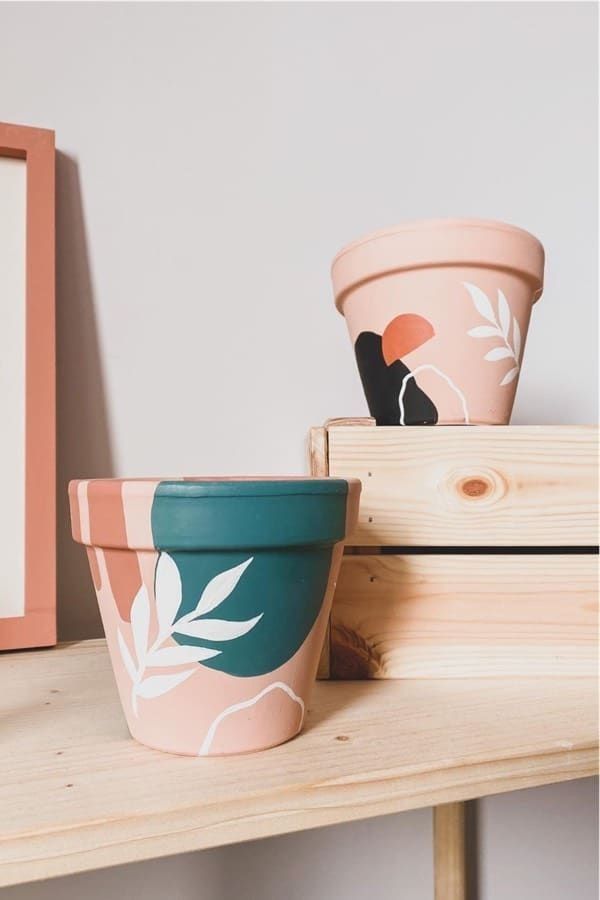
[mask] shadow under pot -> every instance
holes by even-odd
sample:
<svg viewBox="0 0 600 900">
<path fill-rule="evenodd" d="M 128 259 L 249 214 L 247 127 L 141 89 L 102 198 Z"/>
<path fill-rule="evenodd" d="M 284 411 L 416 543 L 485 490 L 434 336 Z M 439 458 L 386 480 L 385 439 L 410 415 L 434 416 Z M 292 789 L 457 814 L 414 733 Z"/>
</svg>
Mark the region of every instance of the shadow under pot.
<svg viewBox="0 0 600 900">
<path fill-rule="evenodd" d="M 166 752 L 200 756 L 239 753 L 267 748 L 289 740 L 301 731 L 325 635 L 345 538 L 357 520 L 360 482 L 354 479 L 313 478 L 199 479 L 174 480 L 83 480 L 71 482 L 69 490 L 73 538 L 86 546 L 115 677 L 130 733 L 141 743 Z"/>
<path fill-rule="evenodd" d="M 366 236 L 342 249 L 332 262 L 332 277 L 337 308 L 345 315 L 369 409 L 378 425 L 508 424 L 512 412 L 532 307 L 543 291 L 544 248 L 533 235 L 508 224 L 475 220 L 441 220 L 405 224 Z"/>
</svg>

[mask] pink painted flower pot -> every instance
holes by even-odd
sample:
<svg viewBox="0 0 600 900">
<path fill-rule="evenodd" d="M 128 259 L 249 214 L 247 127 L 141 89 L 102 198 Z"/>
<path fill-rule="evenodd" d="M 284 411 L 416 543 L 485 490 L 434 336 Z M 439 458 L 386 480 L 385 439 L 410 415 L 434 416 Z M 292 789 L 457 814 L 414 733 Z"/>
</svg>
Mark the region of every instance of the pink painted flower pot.
<svg viewBox="0 0 600 900">
<path fill-rule="evenodd" d="M 324 638 L 345 537 L 356 523 L 361 482 L 355 479 L 319 478 L 158 479 L 72 481 L 69 491 L 73 538 L 86 546 L 113 668 L 125 716 L 132 736 L 142 743 L 162 751 L 190 755 L 218 755 L 266 749 L 293 738 L 302 728 Z"/>
<path fill-rule="evenodd" d="M 345 316 L 371 414 L 380 425 L 466 424 L 508 424 L 511 415 L 533 303 L 542 295 L 544 252 L 540 242 L 528 232 L 503 223 L 474 220 L 440 220 L 405 224 L 369 235 L 343 248 L 333 260 L 332 277 L 337 308 Z"/>
</svg>

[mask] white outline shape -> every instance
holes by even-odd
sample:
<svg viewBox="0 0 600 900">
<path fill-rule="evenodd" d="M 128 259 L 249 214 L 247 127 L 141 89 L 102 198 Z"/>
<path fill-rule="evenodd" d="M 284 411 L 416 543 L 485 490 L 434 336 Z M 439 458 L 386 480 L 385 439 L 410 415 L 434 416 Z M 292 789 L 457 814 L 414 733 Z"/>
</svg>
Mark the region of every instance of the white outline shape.
<svg viewBox="0 0 600 900">
<path fill-rule="evenodd" d="M 198 752 L 198 756 L 204 756 L 208 754 L 218 727 L 225 718 L 234 713 L 241 710 L 246 709 L 254 705 L 261 699 L 273 690 L 278 689 L 282 690 L 293 700 L 298 703 L 301 709 L 301 720 L 297 734 L 301 729 L 303 724 L 305 712 L 305 705 L 303 700 L 286 684 L 282 682 L 275 682 L 262 690 L 255 696 L 248 700 L 237 703 L 230 706 L 224 710 L 214 719 L 207 732 L 203 742 Z"/>
<path fill-rule="evenodd" d="M 444 379 L 455 392 L 462 403 L 465 424 L 470 425 L 468 410 L 464 395 L 454 383 L 451 378 L 444 373 L 435 366 L 431 364 L 422 364 L 413 371 L 404 376 L 399 395 L 400 419 L 400 425 L 405 425 L 404 418 L 404 405 L 403 400 L 407 382 L 411 378 L 415 379 L 416 374 L 420 371 L 427 369 L 431 369 Z"/>
</svg>

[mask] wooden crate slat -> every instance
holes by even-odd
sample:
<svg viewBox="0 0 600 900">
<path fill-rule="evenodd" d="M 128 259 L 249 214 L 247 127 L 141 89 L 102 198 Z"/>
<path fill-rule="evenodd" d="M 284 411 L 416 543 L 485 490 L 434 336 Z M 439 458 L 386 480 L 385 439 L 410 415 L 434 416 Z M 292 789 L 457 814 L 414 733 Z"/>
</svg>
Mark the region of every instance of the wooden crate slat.
<svg viewBox="0 0 600 900">
<path fill-rule="evenodd" d="M 310 472 L 313 477 L 326 477 L 328 473 L 328 434 L 326 426 L 312 427 L 309 433 L 308 445 Z M 328 621 L 323 645 L 319 661 L 317 675 L 317 679 L 328 679 L 330 675 L 330 669 L 329 650 L 331 637 L 330 632 L 330 621 Z"/>
<path fill-rule="evenodd" d="M 598 543 L 597 430 L 594 426 L 424 427 L 358 427 L 332 423 L 328 428 L 328 473 L 333 476 L 355 476 L 363 482 L 359 523 L 348 544 L 360 546 L 436 547 L 449 546 L 496 546 L 567 547 L 590 546 Z"/>
<path fill-rule="evenodd" d="M 330 675 L 334 678 L 438 678 L 546 676 L 593 676 L 597 671 L 597 557 L 593 555 L 345 555 L 335 595 L 331 620 Z"/>
</svg>

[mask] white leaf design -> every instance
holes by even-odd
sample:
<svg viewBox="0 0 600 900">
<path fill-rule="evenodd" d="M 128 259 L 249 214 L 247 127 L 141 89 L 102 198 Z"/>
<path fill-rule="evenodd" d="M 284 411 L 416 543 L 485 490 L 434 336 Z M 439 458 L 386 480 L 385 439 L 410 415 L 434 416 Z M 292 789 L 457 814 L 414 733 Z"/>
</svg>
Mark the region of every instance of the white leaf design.
<svg viewBox="0 0 600 900">
<path fill-rule="evenodd" d="M 146 588 L 142 585 L 135 597 L 132 604 L 131 611 L 131 624 L 137 661 L 141 665 L 144 659 L 148 645 L 150 610 L 148 594 Z"/>
<path fill-rule="evenodd" d="M 191 637 L 215 641 L 228 641 L 241 637 L 253 629 L 263 616 L 262 612 L 260 615 L 245 621 L 230 621 L 214 619 L 207 619 L 178 623 L 176 627 L 177 632 Z"/>
<path fill-rule="evenodd" d="M 185 617 L 186 621 L 208 613 L 220 605 L 234 590 L 241 576 L 251 563 L 254 557 L 251 557 L 237 566 L 220 573 L 211 579 L 206 586 L 201 596 L 195 611 Z"/>
<path fill-rule="evenodd" d="M 481 315 L 490 322 L 495 325 L 497 324 L 495 315 L 491 304 L 487 296 L 484 291 L 475 285 L 463 281 L 464 286 L 470 294 L 476 308 Z"/>
<path fill-rule="evenodd" d="M 158 623 L 158 632 L 161 637 L 169 634 L 181 603 L 182 595 L 181 577 L 174 561 L 170 555 L 163 552 L 159 557 L 156 568 L 155 579 L 156 610 Z"/>
<path fill-rule="evenodd" d="M 195 668 L 168 675 L 151 676 L 145 679 L 137 685 L 135 692 L 137 696 L 147 699 L 158 697 L 179 685 L 197 671 Z"/>
<path fill-rule="evenodd" d="M 498 302 L 499 320 L 504 338 L 507 339 L 509 332 L 511 320 L 511 314 L 509 306 L 505 296 L 502 291 L 498 288 Z"/>
<path fill-rule="evenodd" d="M 520 367 L 516 366 L 510 370 L 504 377 L 499 384 L 502 386 L 506 385 L 513 381 L 517 375 Z"/>
<path fill-rule="evenodd" d="M 132 656 L 123 636 L 120 629 L 117 629 L 117 638 L 122 660 L 124 664 L 128 674 L 132 681 L 136 681 L 137 677 L 136 668 Z"/>
<path fill-rule="evenodd" d="M 198 670 L 197 664 L 220 655 L 222 650 L 188 645 L 162 646 L 175 631 L 184 635 L 212 641 L 229 641 L 243 636 L 253 629 L 262 617 L 263 613 L 247 621 L 209 620 L 196 617 L 215 608 L 231 594 L 252 558 L 214 577 L 203 592 L 196 610 L 175 621 L 182 599 L 181 577 L 173 558 L 163 552 L 158 559 L 155 572 L 155 603 L 158 628 L 156 637 L 150 641 L 151 608 L 148 592 L 143 585 L 134 598 L 131 608 L 131 630 L 137 663 L 121 631 L 117 628 L 117 638 L 121 656 L 132 682 L 131 693 L 131 708 L 134 715 L 138 716 L 138 701 L 140 697 L 149 699 L 161 696 L 185 681 Z M 193 663 L 193 667 L 170 674 L 145 676 L 147 668 L 164 668 L 185 666 Z"/>
<path fill-rule="evenodd" d="M 485 360 L 490 361 L 497 361 L 506 358 L 512 358 L 513 354 L 510 348 L 506 347 L 498 347 L 489 351 L 484 357 Z"/>
<path fill-rule="evenodd" d="M 513 319 L 513 347 L 515 356 L 518 362 L 520 358 L 521 340 L 521 336 L 519 324 L 515 316 Z"/>
<path fill-rule="evenodd" d="M 154 667 L 170 667 L 195 662 L 200 662 L 221 654 L 220 650 L 206 648 L 193 646 L 174 646 L 160 649 L 153 651 L 149 656 L 147 660 L 148 665 Z"/>
<path fill-rule="evenodd" d="M 477 338 L 500 337 L 501 333 L 498 328 L 494 327 L 487 325 L 489 326 L 478 326 L 473 328 L 466 333 L 470 336 Z"/>
</svg>

